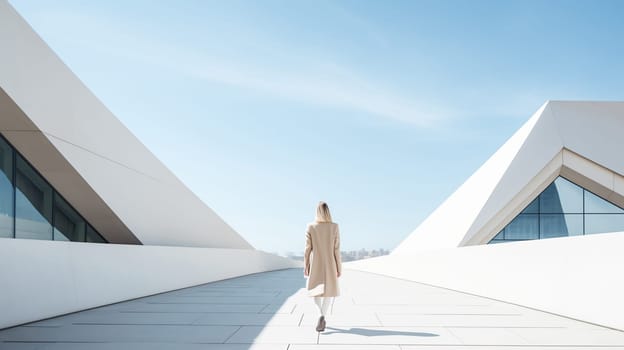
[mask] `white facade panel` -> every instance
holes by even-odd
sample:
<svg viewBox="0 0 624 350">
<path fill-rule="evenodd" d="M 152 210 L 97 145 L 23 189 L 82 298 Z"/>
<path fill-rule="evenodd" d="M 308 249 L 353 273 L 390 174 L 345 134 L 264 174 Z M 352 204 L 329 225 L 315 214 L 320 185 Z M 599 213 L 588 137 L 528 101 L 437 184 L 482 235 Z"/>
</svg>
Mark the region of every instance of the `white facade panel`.
<svg viewBox="0 0 624 350">
<path fill-rule="evenodd" d="M 621 151 L 624 141 L 622 134 L 624 127 L 624 102 L 604 102 L 556 101 L 551 103 L 554 116 L 565 148 L 570 150 L 616 173 L 624 174 L 624 164 Z"/>
<path fill-rule="evenodd" d="M 242 249 L 203 248 L 102 244 L 0 238 L 0 279 L 3 283 L 0 301 L 0 329 L 41 319 L 172 290 L 248 274 L 301 266 L 298 262 L 256 250 Z"/>
<path fill-rule="evenodd" d="M 404 255 L 399 254 L 346 263 L 345 267 L 382 274 L 461 291 L 525 306 L 617 329 L 624 330 L 624 318 L 621 313 L 624 308 L 624 274 L 620 273 L 624 262 L 622 251 L 624 244 L 624 232 L 556 238 L 549 239 L 445 249 Z"/>
</svg>

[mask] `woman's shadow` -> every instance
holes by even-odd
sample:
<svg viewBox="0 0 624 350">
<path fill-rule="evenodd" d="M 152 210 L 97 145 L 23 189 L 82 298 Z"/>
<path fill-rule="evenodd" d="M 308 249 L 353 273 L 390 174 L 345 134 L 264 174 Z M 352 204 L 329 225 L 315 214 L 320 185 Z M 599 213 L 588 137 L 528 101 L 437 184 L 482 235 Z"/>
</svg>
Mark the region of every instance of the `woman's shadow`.
<svg viewBox="0 0 624 350">
<path fill-rule="evenodd" d="M 326 327 L 330 332 L 324 332 L 321 334 L 325 335 L 341 333 L 355 334 L 370 337 L 379 336 L 402 335 L 407 336 L 430 337 L 435 337 L 440 336 L 437 334 L 421 332 L 396 331 L 390 330 L 382 330 L 359 328 L 355 328 L 343 329 L 331 327 Z"/>
</svg>

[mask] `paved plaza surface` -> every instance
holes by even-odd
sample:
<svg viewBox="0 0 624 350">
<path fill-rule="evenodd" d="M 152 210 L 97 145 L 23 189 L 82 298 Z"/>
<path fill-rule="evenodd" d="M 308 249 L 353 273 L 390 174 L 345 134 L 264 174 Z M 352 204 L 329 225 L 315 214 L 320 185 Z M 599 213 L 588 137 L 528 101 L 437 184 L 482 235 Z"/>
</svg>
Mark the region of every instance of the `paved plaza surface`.
<svg viewBox="0 0 624 350">
<path fill-rule="evenodd" d="M 340 280 L 342 295 L 336 299 L 327 318 L 327 330 L 319 334 L 314 329 L 318 316 L 315 305 L 307 295 L 301 269 L 290 269 L 240 277 L 115 304 L 0 331 L 0 349 L 46 349 L 62 350 L 85 349 L 103 350 L 146 349 L 223 349 L 234 350 L 253 349 L 274 350 L 353 349 L 427 349 L 448 350 L 452 349 L 489 350 L 497 349 L 516 350 L 543 349 L 559 350 L 584 349 L 624 349 L 624 332 L 614 330 L 506 303 L 413 282 L 347 269 Z"/>
</svg>

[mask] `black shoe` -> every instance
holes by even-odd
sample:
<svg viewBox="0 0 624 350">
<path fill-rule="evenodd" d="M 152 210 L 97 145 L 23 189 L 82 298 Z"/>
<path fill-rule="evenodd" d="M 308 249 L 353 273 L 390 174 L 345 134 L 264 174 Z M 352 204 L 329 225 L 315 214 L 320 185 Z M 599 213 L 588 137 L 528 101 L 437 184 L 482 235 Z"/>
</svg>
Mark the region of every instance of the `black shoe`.
<svg viewBox="0 0 624 350">
<path fill-rule="evenodd" d="M 316 330 L 317 332 L 321 332 L 325 330 L 326 323 L 324 317 L 325 316 L 320 316 L 320 317 L 317 323 Z"/>
</svg>

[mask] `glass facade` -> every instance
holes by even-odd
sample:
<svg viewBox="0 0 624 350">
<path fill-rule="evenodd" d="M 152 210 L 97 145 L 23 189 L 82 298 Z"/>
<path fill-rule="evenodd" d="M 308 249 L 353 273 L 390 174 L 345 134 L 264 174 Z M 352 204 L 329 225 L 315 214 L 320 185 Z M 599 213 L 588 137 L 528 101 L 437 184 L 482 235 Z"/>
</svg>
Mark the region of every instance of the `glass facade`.
<svg viewBox="0 0 624 350">
<path fill-rule="evenodd" d="M 91 225 L 87 225 L 86 232 L 86 242 L 95 243 L 107 243 L 102 236 L 95 231 L 95 230 Z"/>
<path fill-rule="evenodd" d="M 81 216 L 4 138 L 0 136 L 0 237 L 49 240 L 107 243 L 105 239 L 92 227 Z"/>
<path fill-rule="evenodd" d="M 602 198 L 562 177 L 559 177 L 551 184 L 514 219 L 488 243 L 499 243 L 512 241 L 541 239 L 566 236 L 571 236 L 619 231 L 624 231 L 624 210 Z"/>
<path fill-rule="evenodd" d="M 52 219 L 53 191 L 49 184 L 30 167 L 22 157 L 18 155 L 16 156 L 15 207 L 15 237 L 19 238 L 53 240 Z"/>
<path fill-rule="evenodd" d="M 13 175 L 13 150 L 11 146 L 0 137 L 0 237 L 13 237 L 14 227 L 14 198 Z"/>
<path fill-rule="evenodd" d="M 79 241 L 86 241 L 85 234 L 86 236 L 86 223 L 82 218 L 64 199 L 59 196 L 54 196 L 54 209 L 53 214 L 54 228 L 53 234 L 54 240 Z"/>
</svg>

